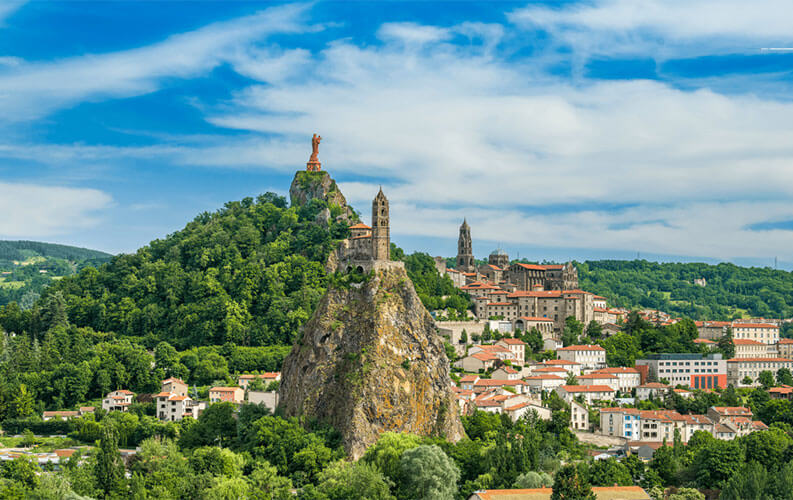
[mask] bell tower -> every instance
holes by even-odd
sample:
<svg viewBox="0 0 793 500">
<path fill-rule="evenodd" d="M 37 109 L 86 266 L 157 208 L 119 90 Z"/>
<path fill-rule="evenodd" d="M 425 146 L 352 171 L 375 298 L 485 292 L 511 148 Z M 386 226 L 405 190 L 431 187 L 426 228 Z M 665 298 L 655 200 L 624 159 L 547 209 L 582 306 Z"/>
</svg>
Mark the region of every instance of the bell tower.
<svg viewBox="0 0 793 500">
<path fill-rule="evenodd" d="M 381 188 L 372 203 L 372 258 L 376 261 L 390 261 L 390 240 L 389 217 L 389 203 Z"/>
<path fill-rule="evenodd" d="M 457 270 L 463 272 L 474 272 L 474 259 L 472 251 L 472 240 L 470 231 L 470 227 L 465 219 L 460 228 L 458 241 Z"/>
</svg>

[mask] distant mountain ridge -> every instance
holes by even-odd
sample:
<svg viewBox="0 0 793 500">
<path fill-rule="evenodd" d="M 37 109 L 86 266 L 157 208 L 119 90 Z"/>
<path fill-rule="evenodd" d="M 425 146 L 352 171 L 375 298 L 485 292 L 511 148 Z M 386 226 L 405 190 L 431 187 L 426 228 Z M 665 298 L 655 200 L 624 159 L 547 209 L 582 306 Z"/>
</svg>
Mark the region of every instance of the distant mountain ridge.
<svg viewBox="0 0 793 500">
<path fill-rule="evenodd" d="M 66 245 L 26 240 L 0 240 L 0 261 L 23 261 L 34 256 L 57 258 L 73 261 L 100 259 L 108 260 L 112 258 L 112 254 L 96 250 Z"/>
</svg>

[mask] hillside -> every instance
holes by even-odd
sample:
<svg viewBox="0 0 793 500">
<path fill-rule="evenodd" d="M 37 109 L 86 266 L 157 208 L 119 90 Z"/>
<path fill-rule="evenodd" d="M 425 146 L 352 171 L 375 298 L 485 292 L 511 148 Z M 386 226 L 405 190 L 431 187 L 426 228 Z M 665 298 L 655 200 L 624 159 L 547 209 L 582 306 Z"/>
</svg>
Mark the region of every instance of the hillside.
<svg viewBox="0 0 793 500">
<path fill-rule="evenodd" d="M 31 307 L 44 288 L 54 281 L 73 274 L 87 266 L 94 266 L 109 261 L 112 255 L 99 251 L 64 245 L 31 241 L 0 241 L 0 306 L 16 300 L 25 307 Z"/>
<path fill-rule="evenodd" d="M 728 319 L 741 316 L 750 317 L 785 318 L 793 316 L 793 273 L 769 268 L 746 268 L 727 263 L 713 265 L 698 263 L 658 263 L 641 260 L 628 261 L 605 260 L 577 263 L 581 288 L 606 297 L 611 305 L 632 308 L 648 308 L 664 310 L 675 315 L 686 316 L 696 319 Z M 707 285 L 703 287 L 693 283 L 696 278 L 707 279 Z"/>
</svg>

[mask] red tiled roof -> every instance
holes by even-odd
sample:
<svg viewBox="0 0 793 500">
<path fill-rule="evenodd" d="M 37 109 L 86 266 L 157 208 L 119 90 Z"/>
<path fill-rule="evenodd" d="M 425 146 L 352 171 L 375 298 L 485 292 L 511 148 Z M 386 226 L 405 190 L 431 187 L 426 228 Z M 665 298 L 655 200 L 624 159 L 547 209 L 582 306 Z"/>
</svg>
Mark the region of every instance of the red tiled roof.
<svg viewBox="0 0 793 500">
<path fill-rule="evenodd" d="M 751 358 L 735 358 L 727 360 L 728 363 L 749 362 L 789 362 L 793 361 L 793 360 L 786 358 L 770 358 L 755 357 Z"/>
<path fill-rule="evenodd" d="M 543 362 L 543 364 L 548 365 L 580 365 L 581 363 L 573 361 L 565 360 L 547 360 Z"/>
<path fill-rule="evenodd" d="M 538 265 L 529 264 L 521 263 L 515 263 L 516 265 L 529 270 L 534 270 L 545 271 L 546 269 L 545 267 Z"/>
<path fill-rule="evenodd" d="M 732 328 L 765 328 L 778 329 L 779 327 L 775 325 L 770 324 L 758 323 L 736 323 L 732 324 Z"/>
<path fill-rule="evenodd" d="M 504 338 L 498 341 L 510 345 L 526 345 L 526 343 L 519 339 L 513 338 Z"/>
<path fill-rule="evenodd" d="M 612 374 L 617 373 L 625 373 L 638 374 L 640 373 L 637 369 L 629 367 L 608 367 L 606 368 L 600 369 L 591 373 L 608 373 Z"/>
<path fill-rule="evenodd" d="M 579 380 L 600 379 L 618 379 L 618 376 L 605 373 L 591 373 L 589 374 L 582 375 L 575 377 Z"/>
<path fill-rule="evenodd" d="M 563 378 L 556 375 L 550 374 L 545 374 L 541 375 L 531 376 L 525 378 L 525 380 L 564 380 Z"/>
<path fill-rule="evenodd" d="M 566 373 L 568 371 L 564 370 L 566 369 L 554 367 L 548 366 L 549 367 L 544 367 L 535 369 L 534 368 L 533 373 L 541 373 L 558 372 L 562 372 Z"/>
<path fill-rule="evenodd" d="M 565 351 L 605 351 L 605 349 L 598 345 L 572 345 L 570 346 L 564 347 L 558 350 Z"/>
<path fill-rule="evenodd" d="M 354 225 L 349 227 L 349 229 L 371 229 L 371 227 L 363 223 L 358 223 Z"/>
<path fill-rule="evenodd" d="M 614 389 L 609 386 L 605 385 L 564 385 L 560 387 L 569 393 L 582 392 L 614 392 Z"/>
<path fill-rule="evenodd" d="M 481 361 L 488 361 L 500 359 L 498 357 L 488 352 L 478 352 L 471 355 L 471 357 Z"/>
<path fill-rule="evenodd" d="M 761 342 L 749 339 L 733 339 L 733 344 L 736 345 L 751 345 L 764 346 L 767 345 Z"/>
<path fill-rule="evenodd" d="M 234 392 L 238 390 L 242 390 L 238 387 L 213 387 L 208 390 L 211 392 Z"/>
<path fill-rule="evenodd" d="M 700 338 L 692 340 L 694 343 L 705 344 L 715 344 L 716 342 L 706 339 L 698 339 Z"/>
<path fill-rule="evenodd" d="M 479 377 L 476 375 L 464 375 L 460 380 L 461 383 L 468 382 L 472 382 L 476 381 Z"/>
<path fill-rule="evenodd" d="M 655 382 L 650 382 L 639 386 L 637 387 L 641 388 L 662 389 L 668 389 L 669 387 L 670 386 L 661 383 Z"/>
<path fill-rule="evenodd" d="M 553 322 L 553 320 L 549 318 L 541 317 L 534 317 L 522 316 L 518 318 L 526 321 L 545 322 Z"/>
<path fill-rule="evenodd" d="M 715 411 L 721 415 L 751 415 L 752 413 L 750 409 L 746 407 L 712 407 Z"/>
<path fill-rule="evenodd" d="M 778 343 L 781 344 L 793 344 L 793 339 L 787 338 L 781 338 L 783 339 L 779 339 Z"/>
<path fill-rule="evenodd" d="M 176 382 L 180 383 L 184 385 L 187 385 L 184 381 L 178 378 L 172 377 L 170 377 L 162 381 L 163 385 L 164 384 L 168 382 Z"/>
</svg>

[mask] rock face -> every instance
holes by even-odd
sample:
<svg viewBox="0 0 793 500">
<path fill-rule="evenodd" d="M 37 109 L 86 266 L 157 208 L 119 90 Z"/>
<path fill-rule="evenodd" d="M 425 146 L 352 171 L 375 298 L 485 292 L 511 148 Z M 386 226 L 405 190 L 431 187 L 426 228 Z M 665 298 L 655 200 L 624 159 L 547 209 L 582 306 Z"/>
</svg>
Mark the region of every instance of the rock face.
<svg viewBox="0 0 793 500">
<path fill-rule="evenodd" d="M 431 317 L 420 301 L 401 263 L 377 262 L 373 272 L 363 283 L 337 284 L 329 287 L 311 320 L 306 324 L 303 335 L 284 362 L 280 394 L 281 405 L 286 415 L 316 418 L 331 424 L 341 432 L 347 453 L 356 460 L 385 431 L 406 432 L 427 436 L 438 435 L 455 442 L 464 435 L 449 375 L 449 364 L 442 341 L 435 331 Z"/>
<path fill-rule="evenodd" d="M 348 206 L 345 198 L 338 188 L 335 182 L 326 171 L 297 171 L 290 187 L 290 202 L 292 206 L 304 205 L 315 199 L 321 200 L 327 203 L 328 208 L 320 214 L 324 217 L 326 222 L 333 216 L 347 221 L 358 220 L 352 208 Z"/>
</svg>

